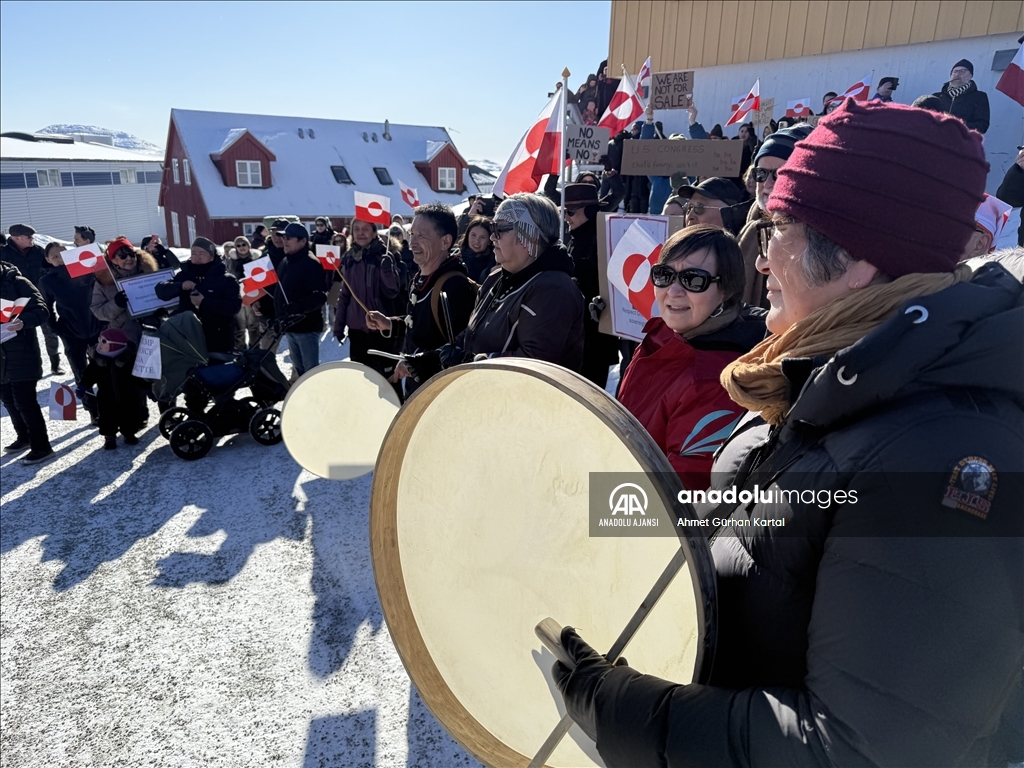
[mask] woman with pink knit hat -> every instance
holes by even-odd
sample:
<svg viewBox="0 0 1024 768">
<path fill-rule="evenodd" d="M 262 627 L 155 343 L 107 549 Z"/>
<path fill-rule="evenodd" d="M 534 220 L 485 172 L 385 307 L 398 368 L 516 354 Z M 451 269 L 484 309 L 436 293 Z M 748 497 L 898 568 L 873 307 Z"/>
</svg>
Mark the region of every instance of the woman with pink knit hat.
<svg viewBox="0 0 1024 768">
<path fill-rule="evenodd" d="M 554 674 L 570 715 L 594 740 L 607 766 L 1004 765 L 1023 760 L 1021 673 L 1024 662 L 1024 513 L 1024 287 L 995 262 L 973 269 L 957 263 L 972 233 L 988 170 L 980 137 L 956 118 L 910 107 L 847 100 L 796 146 L 768 201 L 758 268 L 767 276 L 769 337 L 723 370 L 721 382 L 735 402 L 749 410 L 715 458 L 712 488 L 736 491 L 743 504 L 710 504 L 697 512 L 709 519 L 717 578 L 717 645 L 710 680 L 681 685 L 610 664 L 567 626 L 560 636 L 576 669 L 556 664 Z"/>
</svg>

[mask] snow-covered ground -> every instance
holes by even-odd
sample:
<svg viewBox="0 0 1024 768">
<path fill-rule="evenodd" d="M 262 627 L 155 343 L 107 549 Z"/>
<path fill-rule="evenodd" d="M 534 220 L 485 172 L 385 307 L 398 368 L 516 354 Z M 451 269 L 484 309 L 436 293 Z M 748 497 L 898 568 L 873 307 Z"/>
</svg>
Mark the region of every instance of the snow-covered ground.
<svg viewBox="0 0 1024 768">
<path fill-rule="evenodd" d="M 478 765 L 442 729 L 412 689 L 384 624 L 373 581 L 368 544 L 369 477 L 347 482 L 321 480 L 298 467 L 281 444 L 263 448 L 246 435 L 224 438 L 205 459 L 189 463 L 176 458 L 157 430 L 154 404 L 139 446 L 104 451 L 98 432 L 85 421 L 48 423 L 57 460 L 25 468 L 10 453 L 0 458 L 0 765 L 20 768 L 62 766 L 437 766 L 447 768 Z M 322 343 L 322 361 L 347 357 L 347 350 L 330 339 Z M 0 442 L 8 445 L 15 437 L 7 412 L 0 410 Z M 46 406 L 51 377 L 39 382 L 39 401 Z M 340 436 L 345 425 L 324 426 L 328 436 Z M 280 356 L 282 370 L 289 371 L 287 351 Z"/>
</svg>

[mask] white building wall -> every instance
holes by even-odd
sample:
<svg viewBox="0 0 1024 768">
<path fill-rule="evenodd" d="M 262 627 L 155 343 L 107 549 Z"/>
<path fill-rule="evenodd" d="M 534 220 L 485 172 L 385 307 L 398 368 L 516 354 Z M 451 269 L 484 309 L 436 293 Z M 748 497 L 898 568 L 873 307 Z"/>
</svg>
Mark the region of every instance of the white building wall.
<svg viewBox="0 0 1024 768">
<path fill-rule="evenodd" d="M 156 233 L 166 240 L 164 219 L 157 206 L 160 184 L 156 181 L 149 183 L 0 189 L 0 226 L 5 232 L 14 223 L 27 223 L 40 233 L 71 241 L 75 225 L 91 226 L 96 232 L 98 242 L 123 234 L 136 244 L 145 236 Z M 0 174 L 22 173 L 35 175 L 36 170 L 55 168 L 64 174 L 105 172 L 117 174 L 122 169 L 133 168 L 138 173 L 161 174 L 161 162 L 118 162 L 46 160 L 0 160 Z"/>
<path fill-rule="evenodd" d="M 694 102 L 699 111 L 698 119 L 708 131 L 716 123 L 725 124 L 732 98 L 746 94 L 756 79 L 760 77 L 760 96 L 775 98 L 775 120 L 784 115 L 787 101 L 809 96 L 816 112 L 820 111 L 822 96 L 829 91 L 841 93 L 864 76 L 871 74 L 873 89 L 882 76 L 900 77 L 900 85 L 893 99 L 899 103 L 910 104 L 919 96 L 937 92 L 946 81 L 953 64 L 962 58 L 970 59 L 975 69 L 974 79 L 979 89 L 988 93 L 991 111 L 991 125 L 984 137 L 985 150 L 991 166 L 986 191 L 993 194 L 1017 153 L 1016 147 L 1024 142 L 1024 108 L 994 88 L 1002 72 L 992 72 L 993 55 L 997 50 L 1018 49 L 1018 34 L 1014 33 L 786 59 L 695 69 Z M 654 119 L 663 121 L 666 133 L 687 133 L 688 119 L 686 110 L 657 111 Z M 725 130 L 727 136 L 736 136 L 738 125 Z M 654 71 L 660 71 L 658 63 L 653 61 Z"/>
</svg>

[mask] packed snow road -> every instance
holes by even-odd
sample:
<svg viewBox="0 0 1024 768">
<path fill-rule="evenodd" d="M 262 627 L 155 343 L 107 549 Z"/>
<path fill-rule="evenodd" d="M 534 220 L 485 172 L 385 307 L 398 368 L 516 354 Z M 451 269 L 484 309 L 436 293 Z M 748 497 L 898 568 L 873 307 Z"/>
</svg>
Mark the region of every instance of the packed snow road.
<svg viewBox="0 0 1024 768">
<path fill-rule="evenodd" d="M 79 422 L 48 422 L 57 459 L 27 468 L 7 453 L 0 464 L 0 765 L 22 768 L 62 766 L 437 766 L 447 768 L 478 765 L 443 730 L 417 696 L 390 640 L 374 588 L 368 542 L 369 478 L 348 482 L 322 480 L 300 469 L 282 445 L 263 447 L 246 435 L 224 438 L 205 459 L 189 463 L 176 458 L 156 429 L 156 406 L 151 404 L 149 425 L 137 446 L 104 451 L 101 438 L 81 411 Z M 344 358 L 346 350 L 330 339 L 321 345 L 324 360 Z M 3 446 L 15 440 L 10 418 L 3 410 L 0 431 Z M 38 384 L 45 415 L 50 377 Z M 289 371 L 287 352 L 280 356 L 283 371 Z"/>
</svg>

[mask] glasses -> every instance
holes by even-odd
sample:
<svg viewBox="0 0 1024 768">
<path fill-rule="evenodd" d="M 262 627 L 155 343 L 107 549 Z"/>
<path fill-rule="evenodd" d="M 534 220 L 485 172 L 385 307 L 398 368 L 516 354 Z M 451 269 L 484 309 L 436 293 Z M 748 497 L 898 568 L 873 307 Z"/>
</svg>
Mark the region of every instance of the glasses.
<svg viewBox="0 0 1024 768">
<path fill-rule="evenodd" d="M 114 253 L 112 257 L 116 260 L 125 261 L 136 258 L 136 254 L 132 251 L 127 249 L 121 249 Z"/>
<path fill-rule="evenodd" d="M 694 215 L 699 216 L 703 214 L 706 209 L 717 209 L 719 210 L 727 206 L 709 206 L 702 203 L 689 203 L 689 202 L 682 206 L 684 215 L 692 212 Z"/>
<path fill-rule="evenodd" d="M 759 257 L 767 260 L 769 242 L 777 226 L 784 226 L 790 224 L 796 223 L 796 219 L 790 218 L 781 218 L 777 220 L 768 220 L 761 222 L 756 225 L 758 240 Z"/>
<path fill-rule="evenodd" d="M 778 180 L 778 169 L 773 169 L 755 168 L 753 173 L 755 181 L 758 183 L 765 183 L 770 175 L 774 181 L 773 182 Z"/>
<path fill-rule="evenodd" d="M 565 211 L 566 216 L 571 217 L 575 215 L 581 208 L 566 208 Z"/>
<path fill-rule="evenodd" d="M 495 237 L 500 239 L 503 234 L 511 231 L 515 228 L 513 224 L 504 224 L 496 222 L 493 225 L 493 234 Z"/>
<path fill-rule="evenodd" d="M 720 276 L 713 276 L 707 271 L 696 268 L 689 268 L 678 272 L 668 265 L 659 264 L 652 267 L 650 273 L 652 282 L 656 288 L 669 288 L 677 279 L 683 289 L 691 293 L 701 293 L 707 290 L 714 283 L 722 281 Z"/>
</svg>

